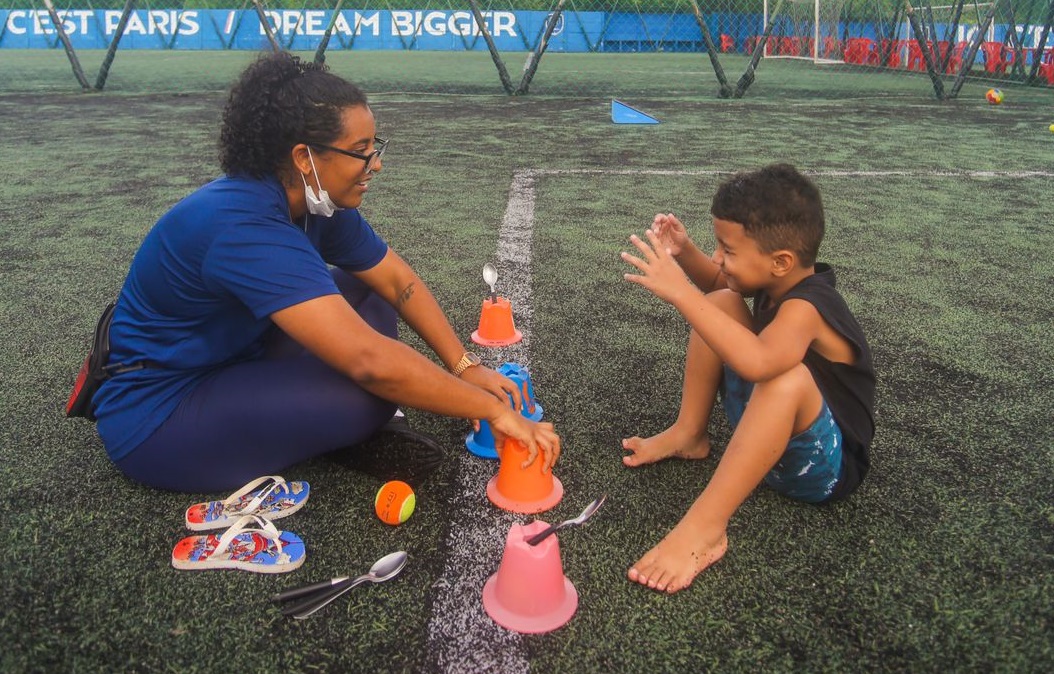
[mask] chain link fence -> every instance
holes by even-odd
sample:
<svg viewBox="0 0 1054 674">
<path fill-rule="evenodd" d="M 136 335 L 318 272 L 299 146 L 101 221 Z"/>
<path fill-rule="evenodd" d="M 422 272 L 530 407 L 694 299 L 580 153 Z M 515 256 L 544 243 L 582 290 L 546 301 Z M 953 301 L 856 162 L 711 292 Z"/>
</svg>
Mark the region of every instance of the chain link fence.
<svg viewBox="0 0 1054 674">
<path fill-rule="evenodd" d="M 255 51 L 290 50 L 341 69 L 371 90 L 427 93 L 583 96 L 712 96 L 730 98 L 765 95 L 850 96 L 891 95 L 955 97 L 966 81 L 982 81 L 1004 86 L 1054 87 L 1054 0 L 940 1 L 915 5 L 899 0 L 451 0 L 0 0 L 0 91 L 55 89 L 175 90 L 223 87 Z"/>
</svg>

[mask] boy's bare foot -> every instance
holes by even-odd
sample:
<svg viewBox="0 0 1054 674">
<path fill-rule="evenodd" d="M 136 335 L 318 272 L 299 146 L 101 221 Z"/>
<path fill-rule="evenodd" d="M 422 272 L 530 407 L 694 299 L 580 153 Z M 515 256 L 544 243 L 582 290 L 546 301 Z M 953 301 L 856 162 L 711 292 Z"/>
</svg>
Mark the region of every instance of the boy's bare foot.
<svg viewBox="0 0 1054 674">
<path fill-rule="evenodd" d="M 700 536 L 699 532 L 693 528 L 677 525 L 662 541 L 643 556 L 628 572 L 629 579 L 655 590 L 672 594 L 689 586 L 697 575 L 722 557 L 727 549 L 727 537 L 722 529 L 716 536 Z"/>
<path fill-rule="evenodd" d="M 705 459 L 710 453 L 710 438 L 705 433 L 700 437 L 693 433 L 681 430 L 676 423 L 659 434 L 646 438 L 636 436 L 622 440 L 622 448 L 631 453 L 623 457 L 623 462 L 626 466 L 634 467 L 673 457 L 688 459 Z"/>
</svg>

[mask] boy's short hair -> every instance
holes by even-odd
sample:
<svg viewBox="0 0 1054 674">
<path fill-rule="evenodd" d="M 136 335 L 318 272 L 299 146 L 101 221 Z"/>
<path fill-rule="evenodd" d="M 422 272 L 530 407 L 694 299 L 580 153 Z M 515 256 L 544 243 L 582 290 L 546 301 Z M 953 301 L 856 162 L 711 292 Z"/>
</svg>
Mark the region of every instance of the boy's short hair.
<svg viewBox="0 0 1054 674">
<path fill-rule="evenodd" d="M 763 252 L 768 253 L 783 249 L 794 251 L 804 267 L 814 266 L 824 233 L 825 221 L 820 193 L 814 184 L 789 164 L 773 164 L 751 172 L 738 172 L 719 186 L 712 202 L 711 213 L 715 218 L 731 221 L 742 225 L 747 235 L 756 241 Z"/>
</svg>

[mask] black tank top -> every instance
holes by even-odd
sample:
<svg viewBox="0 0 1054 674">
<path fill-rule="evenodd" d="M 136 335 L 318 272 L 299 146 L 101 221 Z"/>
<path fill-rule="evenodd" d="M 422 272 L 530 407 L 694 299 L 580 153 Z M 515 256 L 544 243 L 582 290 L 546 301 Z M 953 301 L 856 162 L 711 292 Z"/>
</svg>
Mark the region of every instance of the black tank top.
<svg viewBox="0 0 1054 674">
<path fill-rule="evenodd" d="M 795 286 L 780 300 L 801 299 L 812 304 L 827 323 L 853 345 L 857 361 L 851 365 L 829 361 L 810 348 L 802 361 L 809 370 L 842 432 L 844 473 L 828 501 L 840 500 L 854 491 L 863 480 L 870 466 L 868 450 L 874 434 L 875 375 L 871 351 L 861 328 L 842 297 L 835 289 L 835 277 L 833 269 L 828 264 L 816 263 L 814 273 Z M 755 295 L 753 329 L 757 335 L 775 318 L 780 304 L 772 304 L 767 294 L 762 291 Z"/>
</svg>

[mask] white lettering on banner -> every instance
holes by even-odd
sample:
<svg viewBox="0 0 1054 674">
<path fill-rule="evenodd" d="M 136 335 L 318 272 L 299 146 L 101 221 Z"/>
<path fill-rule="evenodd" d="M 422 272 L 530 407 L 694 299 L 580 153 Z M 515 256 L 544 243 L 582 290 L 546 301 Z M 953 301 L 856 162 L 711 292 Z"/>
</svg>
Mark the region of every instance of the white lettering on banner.
<svg viewBox="0 0 1054 674">
<path fill-rule="evenodd" d="M 295 10 L 267 10 L 265 15 L 273 32 L 284 36 L 295 35 L 321 36 L 326 32 L 325 13 L 320 10 L 299 11 Z M 259 34 L 264 35 L 266 30 L 260 25 Z"/>
<path fill-rule="evenodd" d="M 34 35 L 51 35 L 55 33 L 54 27 L 50 17 L 46 11 L 39 11 L 35 13 L 34 20 Z"/>
<path fill-rule="evenodd" d="M 364 30 L 369 29 L 369 34 L 375 37 L 380 35 L 380 16 L 377 12 L 365 17 L 359 12 L 355 12 L 354 25 L 354 29 L 348 25 L 345 13 L 341 12 L 334 26 L 334 31 L 347 36 L 357 36 L 363 34 Z"/>
<path fill-rule="evenodd" d="M 18 35 L 25 35 L 29 29 L 24 20 L 31 19 L 32 31 L 33 35 L 52 35 L 56 32 L 50 16 L 46 10 L 14 10 L 7 16 L 6 31 Z M 64 31 L 71 35 L 79 33 L 85 34 L 88 30 L 88 22 L 92 15 L 91 10 L 69 10 L 60 14 Z"/>
<path fill-rule="evenodd" d="M 314 34 L 321 35 L 325 33 L 326 24 L 324 22 L 325 17 L 324 12 L 315 10 L 317 11 L 309 11 L 305 14 L 307 26 L 306 27 L 307 34 L 316 35 Z"/>
<path fill-rule="evenodd" d="M 515 29 L 516 17 L 513 12 L 494 12 L 494 19 L 493 28 L 491 32 L 492 36 L 497 37 L 504 32 L 511 36 L 516 37 Z"/>
<path fill-rule="evenodd" d="M 129 16 L 123 35 L 153 35 L 158 34 L 163 36 L 182 35 L 196 35 L 199 31 L 198 12 L 193 10 L 184 11 L 176 10 L 150 10 L 145 12 L 139 11 L 132 12 Z M 122 14 L 122 10 L 107 10 L 103 13 L 105 34 L 109 36 L 115 34 Z"/>
<path fill-rule="evenodd" d="M 104 33 L 107 35 L 111 35 L 115 33 L 121 14 L 120 10 L 110 10 L 104 12 Z"/>
<path fill-rule="evenodd" d="M 274 33 L 286 36 L 293 35 L 323 36 L 328 26 L 327 12 L 319 10 L 311 10 L 303 12 L 296 10 L 285 10 L 279 11 L 272 10 L 264 12 L 269 24 Z M 340 13 L 334 25 L 334 32 L 349 36 L 357 36 L 368 30 L 372 36 L 380 36 L 380 14 L 376 12 L 366 15 L 356 11 L 354 15 L 354 29 L 349 25 L 345 13 Z M 264 26 L 260 26 L 259 31 L 261 35 L 265 34 Z"/>
<path fill-rule="evenodd" d="M 392 10 L 391 15 L 391 35 L 405 37 L 426 35 L 433 36 L 443 36 L 448 33 L 463 36 L 482 36 L 482 30 L 468 12 L 458 11 L 449 13 L 444 11 L 432 11 L 428 12 L 403 10 Z M 516 15 L 512 12 L 489 12 L 482 12 L 483 20 L 490 24 L 488 28 L 491 35 L 497 37 L 504 33 L 512 37 L 516 36 Z"/>
<path fill-rule="evenodd" d="M 462 10 L 455 11 L 393 10 L 390 14 L 390 33 L 394 36 L 448 36 L 479 37 L 483 32 L 472 13 Z M 197 35 L 201 29 L 198 10 L 136 10 L 129 15 L 124 35 Z M 329 22 L 328 12 L 321 10 L 268 10 L 264 13 L 273 32 L 285 36 L 296 35 L 323 36 Z M 115 35 L 122 14 L 121 10 L 71 10 L 60 14 L 63 28 L 68 35 L 89 34 L 90 22 L 101 20 L 104 36 Z M 6 19 L 5 31 L 13 35 L 55 35 L 56 29 L 47 10 L 11 10 Z M 347 36 L 370 35 L 377 37 L 381 34 L 381 12 L 364 13 L 354 11 L 354 25 L 349 25 L 350 12 L 340 12 L 334 25 L 334 31 Z M 489 12 L 481 12 L 485 25 L 493 37 L 507 36 L 516 37 L 516 15 L 512 12 Z M 226 12 L 223 34 L 229 35 L 236 30 L 238 10 Z M 267 32 L 261 24 L 259 31 L 262 36 Z"/>
<path fill-rule="evenodd" d="M 424 28 L 427 33 L 431 35 L 441 36 L 446 34 L 446 26 L 445 22 L 446 18 L 445 12 L 437 11 L 432 11 L 424 16 Z"/>
<path fill-rule="evenodd" d="M 415 31 L 414 16 L 414 12 L 408 11 L 391 11 L 391 34 L 394 36 L 408 36 L 416 34 L 419 35 L 419 29 Z M 419 16 L 421 12 L 415 12 Z"/>
<path fill-rule="evenodd" d="M 8 14 L 5 29 L 8 33 L 19 35 L 25 34 L 26 29 L 16 23 L 16 20 L 25 18 L 26 11 L 22 10 L 13 10 Z"/>
</svg>

